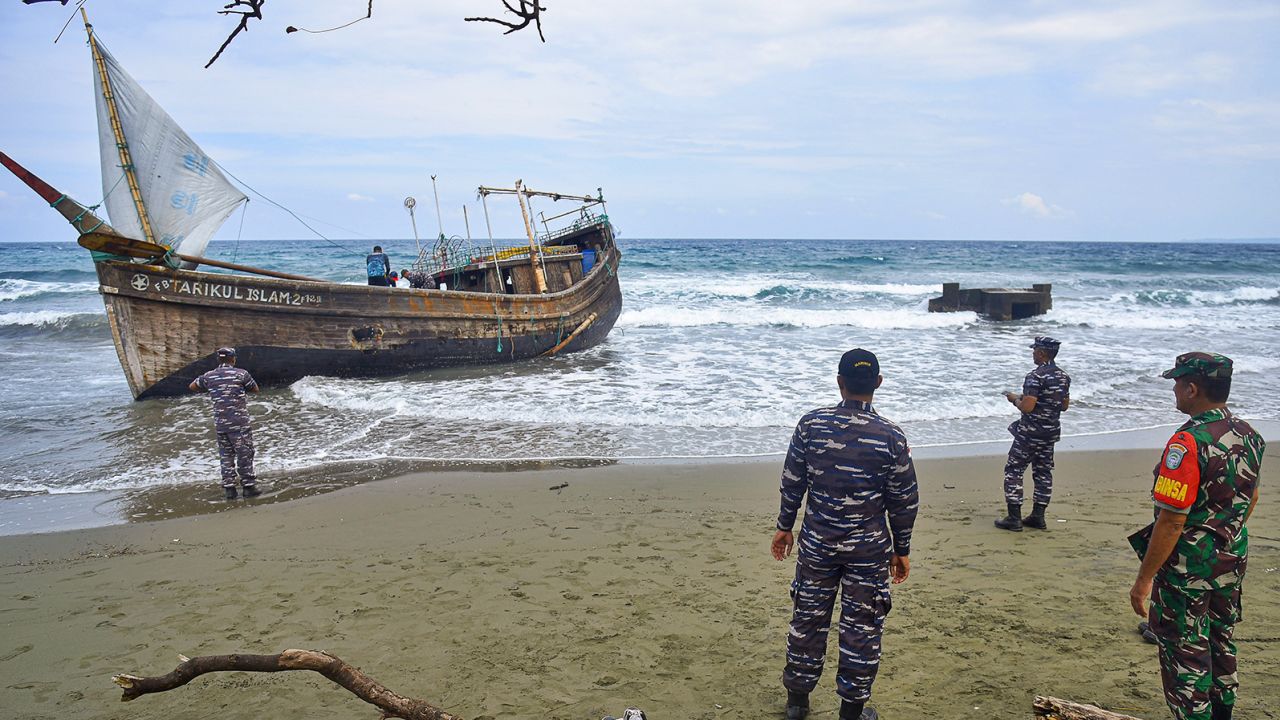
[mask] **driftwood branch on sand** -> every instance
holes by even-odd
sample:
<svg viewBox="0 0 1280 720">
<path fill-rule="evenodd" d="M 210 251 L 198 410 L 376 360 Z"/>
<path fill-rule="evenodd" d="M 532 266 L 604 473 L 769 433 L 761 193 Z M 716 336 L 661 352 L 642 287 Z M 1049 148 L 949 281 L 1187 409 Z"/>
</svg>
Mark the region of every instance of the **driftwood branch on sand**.
<svg viewBox="0 0 1280 720">
<path fill-rule="evenodd" d="M 162 676 L 144 677 L 122 674 L 113 677 L 113 681 L 123 689 L 122 701 L 129 701 L 146 694 L 166 691 L 185 685 L 198 676 L 213 672 L 233 671 L 250 672 L 277 672 L 297 670 L 310 670 L 320 674 L 381 710 L 383 718 L 399 718 L 403 720 L 462 720 L 422 700 L 403 697 L 391 691 L 371 677 L 333 655 L 320 651 L 289 649 L 275 655 L 255 655 L 237 654 L 206 656 L 189 659 L 179 655 L 181 662 L 172 672 Z"/>
<path fill-rule="evenodd" d="M 179 655 L 180 663 L 172 672 L 162 676 L 144 677 L 124 674 L 113 676 L 113 681 L 122 688 L 122 701 L 130 701 L 147 694 L 163 692 L 183 686 L 201 675 L 216 672 L 276 672 L 306 670 L 317 672 L 380 710 L 384 719 L 397 718 L 404 720 L 463 720 L 425 701 L 396 694 L 371 677 L 333 655 L 322 651 L 290 649 L 274 655 L 229 654 L 188 658 Z M 1033 700 L 1034 718 L 1047 720 L 1140 720 L 1133 717 L 1051 697 L 1038 696 Z"/>
<path fill-rule="evenodd" d="M 1140 720 L 1132 716 L 1120 714 L 1104 710 L 1091 705 L 1083 705 L 1051 697 L 1038 696 L 1033 700 L 1034 717 L 1049 720 Z"/>
</svg>

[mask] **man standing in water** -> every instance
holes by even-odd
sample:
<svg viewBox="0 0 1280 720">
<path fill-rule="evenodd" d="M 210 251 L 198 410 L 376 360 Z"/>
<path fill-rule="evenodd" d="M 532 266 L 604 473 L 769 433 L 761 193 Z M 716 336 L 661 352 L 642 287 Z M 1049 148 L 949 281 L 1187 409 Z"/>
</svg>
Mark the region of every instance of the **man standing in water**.
<svg viewBox="0 0 1280 720">
<path fill-rule="evenodd" d="M 1060 345 L 1059 341 L 1047 336 L 1037 336 L 1031 346 L 1036 368 L 1025 376 L 1022 394 L 1006 392 L 1005 396 L 1021 413 L 1021 418 L 1008 426 L 1013 439 L 1005 468 L 1004 491 L 1007 504 L 1007 516 L 994 522 L 997 528 L 1020 532 L 1024 526 L 1046 530 L 1045 514 L 1052 492 L 1052 472 L 1054 465 L 1054 446 L 1060 438 L 1060 413 L 1068 409 L 1070 377 L 1055 364 Z M 1022 519 L 1021 512 L 1024 497 L 1023 480 L 1028 463 L 1032 468 L 1034 487 L 1034 506 L 1031 514 Z"/>
<path fill-rule="evenodd" d="M 216 353 L 220 363 L 218 367 L 203 374 L 188 386 L 192 392 L 208 391 L 212 399 L 223 487 L 227 501 L 237 499 L 236 476 L 238 471 L 245 497 L 253 497 L 261 494 L 256 485 L 256 477 L 253 466 L 255 451 L 245 393 L 260 391 L 257 383 L 247 371 L 236 367 L 236 349 L 228 347 L 218 348 Z"/>
<path fill-rule="evenodd" d="M 1131 606 L 1140 617 L 1148 617 L 1147 598 L 1151 598 L 1149 628 L 1158 640 L 1163 690 L 1176 720 L 1230 720 L 1238 686 L 1236 649 L 1232 641 L 1234 626 L 1241 616 L 1241 595 L 1249 548 L 1246 524 L 1258 501 L 1260 469 L 1266 442 L 1247 422 L 1233 416 L 1226 404 L 1230 391 L 1233 363 L 1225 356 L 1201 352 L 1183 353 L 1161 377 L 1175 380 L 1173 390 L 1177 409 L 1190 417 L 1168 442 L 1156 471 L 1153 492 L 1156 521 L 1132 539 L 1143 560 L 1130 593 Z"/>
<path fill-rule="evenodd" d="M 809 714 L 809 694 L 816 687 L 823 668 L 827 637 L 837 592 L 841 598 L 837 692 L 842 699 L 840 720 L 875 720 L 877 713 L 866 706 L 879 665 L 883 622 L 891 607 L 889 580 L 899 584 L 908 577 L 910 541 L 918 506 L 918 487 L 906 437 L 896 425 L 878 415 L 871 406 L 874 392 L 882 382 L 876 355 L 861 348 L 846 352 L 839 362 L 837 381 L 842 400 L 837 406 L 815 410 L 801 417 L 790 444 L 781 479 L 781 507 L 770 551 L 777 561 L 789 556 L 794 545 L 792 530 L 802 501 L 808 497 L 801 531 L 795 578 L 790 589 L 795 608 L 788 635 L 783 684 L 787 690 L 787 720 L 801 720 Z"/>
</svg>

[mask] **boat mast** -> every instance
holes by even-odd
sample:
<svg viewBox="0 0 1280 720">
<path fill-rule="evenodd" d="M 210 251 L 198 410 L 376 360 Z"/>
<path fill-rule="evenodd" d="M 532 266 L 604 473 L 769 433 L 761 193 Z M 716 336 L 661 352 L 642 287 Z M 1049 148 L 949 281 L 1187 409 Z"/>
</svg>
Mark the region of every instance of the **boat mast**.
<svg viewBox="0 0 1280 720">
<path fill-rule="evenodd" d="M 526 205 L 525 195 L 522 186 L 522 180 L 517 179 L 515 183 L 515 189 L 529 241 L 531 266 L 538 292 L 544 295 L 547 291 L 546 281 L 542 270 L 539 266 L 540 253 L 536 243 L 535 236 Z"/>
<path fill-rule="evenodd" d="M 98 48 L 92 27 L 88 20 L 86 10 L 81 5 L 80 10 L 89 40 L 89 44 L 100 79 L 103 95 L 108 112 L 120 159 L 122 169 L 125 175 L 145 239 L 149 243 L 156 243 L 154 233 L 145 207 L 132 158 L 122 127 L 104 60 Z"/>
</svg>

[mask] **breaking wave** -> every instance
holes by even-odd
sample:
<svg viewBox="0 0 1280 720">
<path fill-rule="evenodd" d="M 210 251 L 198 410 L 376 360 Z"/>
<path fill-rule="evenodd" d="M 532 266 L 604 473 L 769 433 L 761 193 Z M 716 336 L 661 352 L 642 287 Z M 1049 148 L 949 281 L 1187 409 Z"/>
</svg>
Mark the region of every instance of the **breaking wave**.
<svg viewBox="0 0 1280 720">
<path fill-rule="evenodd" d="M 0 314 L 0 337 L 17 337 L 27 335 L 88 335 L 108 331 L 107 319 L 104 313 L 90 313 L 43 310 L 39 311 L 4 313 Z"/>
<path fill-rule="evenodd" d="M 922 310 L 888 309 L 807 310 L 790 308 L 703 308 L 651 307 L 639 310 L 625 310 L 616 324 L 620 327 L 695 327 L 719 325 L 743 327 L 794 327 L 803 328 L 843 326 L 871 329 L 926 329 L 964 326 L 977 320 L 974 313 L 928 313 Z"/>
<path fill-rule="evenodd" d="M 1194 307 L 1259 304 L 1280 305 L 1280 287 L 1264 287 L 1246 286 L 1222 291 L 1204 291 L 1177 289 L 1142 290 L 1130 293 L 1120 293 L 1112 296 L 1111 301 L 1131 305 L 1169 307 Z"/>
<path fill-rule="evenodd" d="M 41 282 L 32 280 L 9 278 L 0 278 L 0 302 L 12 301 L 24 298 L 31 298 L 48 294 L 59 294 L 96 293 L 96 285 L 88 283 L 50 282 Z"/>
</svg>

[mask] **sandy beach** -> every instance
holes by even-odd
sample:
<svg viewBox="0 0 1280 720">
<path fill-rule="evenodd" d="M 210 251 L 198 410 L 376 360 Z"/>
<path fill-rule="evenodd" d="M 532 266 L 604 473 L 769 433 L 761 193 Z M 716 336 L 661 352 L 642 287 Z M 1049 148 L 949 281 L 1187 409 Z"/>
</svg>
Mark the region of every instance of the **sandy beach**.
<svg viewBox="0 0 1280 720">
<path fill-rule="evenodd" d="M 400 694 L 427 699 L 464 718 L 594 719 L 636 704 L 656 720 L 782 717 L 780 678 L 792 562 L 774 562 L 766 551 L 777 508 L 777 460 L 734 464 L 633 465 L 498 473 L 454 472 L 409 475 L 288 502 L 248 502 L 220 513 L 57 533 L 0 538 L 0 707 L 12 718 L 373 718 L 375 710 L 313 673 L 207 675 L 184 688 L 121 705 L 111 674 L 159 675 L 174 669 L 178 654 L 271 653 L 289 648 L 324 649 L 360 667 Z M 1051 694 L 1154 720 L 1166 717 L 1153 646 L 1140 642 L 1126 595 L 1137 564 L 1124 536 L 1151 519 L 1147 501 L 1154 451 L 1061 452 L 1049 532 L 998 532 L 1000 457 L 989 456 L 920 460 L 922 502 L 909 581 L 895 589 L 873 703 L 885 718 L 1027 718 L 1034 694 Z M 1244 621 L 1237 630 L 1242 684 L 1238 717 L 1280 718 L 1280 650 L 1274 630 L 1280 617 L 1280 524 L 1264 500 L 1254 519 Z M 813 697 L 815 718 L 835 718 L 838 703 L 830 670 Z"/>
</svg>

